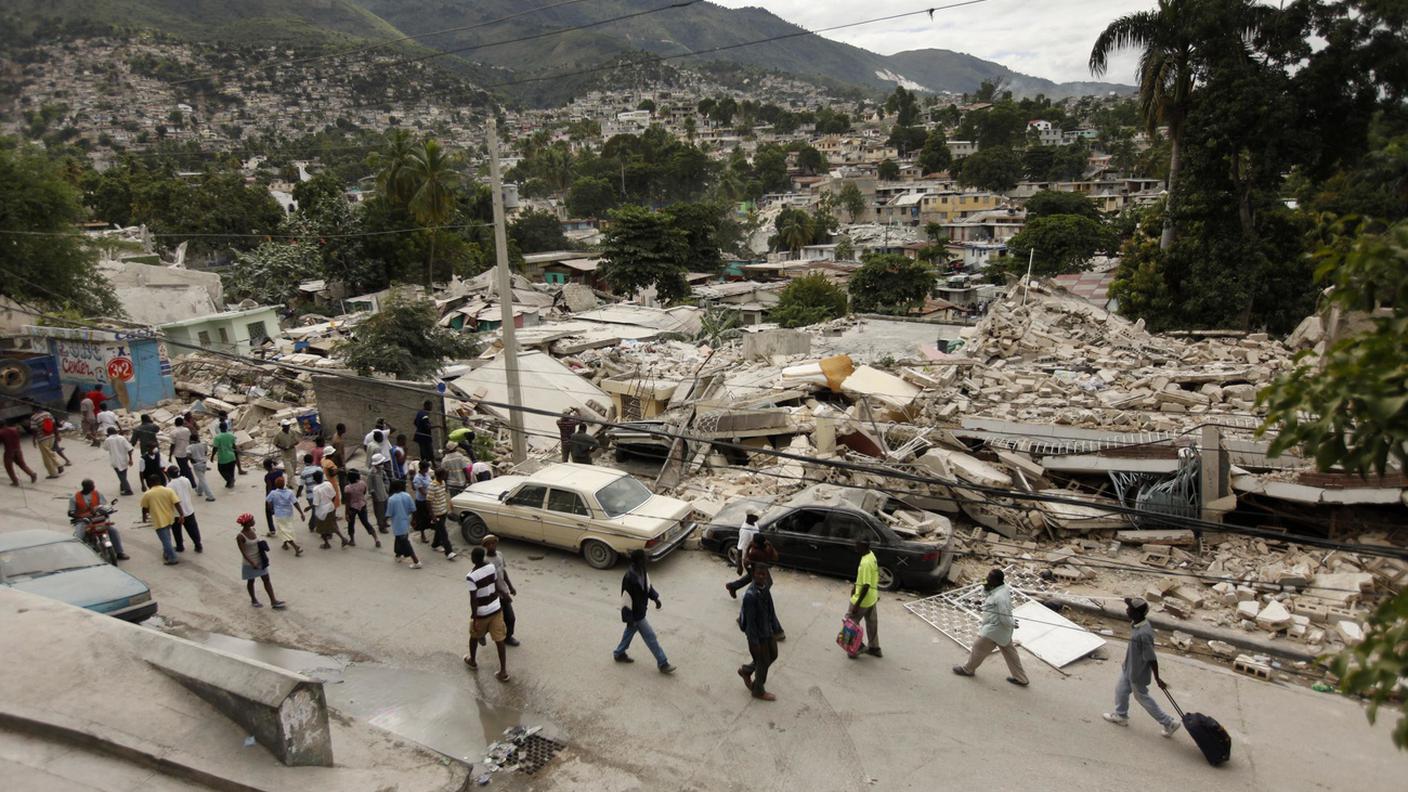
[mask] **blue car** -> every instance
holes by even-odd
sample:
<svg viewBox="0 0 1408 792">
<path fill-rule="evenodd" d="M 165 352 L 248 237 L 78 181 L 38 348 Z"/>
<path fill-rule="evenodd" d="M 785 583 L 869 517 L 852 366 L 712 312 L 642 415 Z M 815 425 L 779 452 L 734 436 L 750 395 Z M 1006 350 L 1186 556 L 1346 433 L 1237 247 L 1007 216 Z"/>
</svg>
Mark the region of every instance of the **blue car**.
<svg viewBox="0 0 1408 792">
<path fill-rule="evenodd" d="M 72 536 L 40 529 L 0 533 L 0 585 L 44 596 L 135 623 L 145 620 L 157 612 L 157 606 L 147 585 L 131 575 L 104 561 L 85 544 Z"/>
</svg>

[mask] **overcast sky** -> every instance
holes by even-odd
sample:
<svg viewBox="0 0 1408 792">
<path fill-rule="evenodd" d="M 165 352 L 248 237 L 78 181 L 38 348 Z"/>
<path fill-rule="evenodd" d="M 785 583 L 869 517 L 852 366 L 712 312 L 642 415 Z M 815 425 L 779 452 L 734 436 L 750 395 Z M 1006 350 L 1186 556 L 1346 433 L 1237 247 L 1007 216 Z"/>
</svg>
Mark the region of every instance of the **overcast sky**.
<svg viewBox="0 0 1408 792">
<path fill-rule="evenodd" d="M 973 6 L 937 11 L 931 23 L 926 15 L 824 33 L 828 37 L 883 54 L 922 48 L 938 48 L 963 52 L 1002 64 L 1018 72 L 1059 81 L 1090 80 L 1087 64 L 1091 46 L 1099 33 L 1115 17 L 1156 6 L 1155 0 L 988 0 Z M 939 0 L 709 0 L 726 7 L 762 7 L 790 22 L 811 29 L 836 25 L 944 4 Z M 1135 57 L 1124 53 L 1112 65 L 1106 80 L 1132 85 Z"/>
</svg>

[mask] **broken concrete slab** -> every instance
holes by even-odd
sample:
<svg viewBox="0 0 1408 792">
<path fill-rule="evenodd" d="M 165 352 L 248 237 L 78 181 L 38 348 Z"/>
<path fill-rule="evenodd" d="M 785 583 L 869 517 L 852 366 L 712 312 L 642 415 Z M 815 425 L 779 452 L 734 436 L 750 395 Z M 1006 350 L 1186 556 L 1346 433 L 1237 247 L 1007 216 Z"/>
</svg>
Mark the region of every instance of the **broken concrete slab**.
<svg viewBox="0 0 1408 792">
<path fill-rule="evenodd" d="M 1195 537 L 1192 531 L 1183 529 L 1159 530 L 1150 529 L 1146 530 L 1121 530 L 1116 533 L 1117 540 L 1125 544 L 1183 546 L 1191 546 L 1195 544 Z"/>
</svg>

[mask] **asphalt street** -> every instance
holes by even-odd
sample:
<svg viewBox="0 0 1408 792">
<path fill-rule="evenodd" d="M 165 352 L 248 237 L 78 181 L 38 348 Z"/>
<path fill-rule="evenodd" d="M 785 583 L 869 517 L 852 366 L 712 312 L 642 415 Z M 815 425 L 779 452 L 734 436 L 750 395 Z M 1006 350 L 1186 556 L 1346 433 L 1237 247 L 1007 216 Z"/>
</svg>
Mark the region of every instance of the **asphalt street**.
<svg viewBox="0 0 1408 792">
<path fill-rule="evenodd" d="M 310 533 L 303 558 L 273 550 L 272 579 L 288 610 L 252 609 L 240 580 L 234 517 L 247 510 L 262 518 L 262 479 L 252 471 L 228 491 L 212 476 L 218 501 L 197 503 L 206 552 L 198 555 L 188 546 L 180 565 L 164 567 L 153 530 L 137 525 L 137 498 L 122 498 L 117 519 L 132 559 L 122 567 L 148 583 L 160 605 L 159 628 L 219 633 L 363 662 L 445 675 L 501 723 L 506 713 L 521 713 L 526 726 L 543 721 L 564 737 L 570 748 L 547 771 L 532 779 L 498 778 L 493 785 L 546 790 L 930 790 L 938 788 L 1128 790 L 1402 790 L 1403 758 L 1389 742 L 1390 712 L 1371 728 L 1357 702 L 1307 689 L 1257 681 L 1202 662 L 1165 653 L 1161 658 L 1165 676 L 1186 709 L 1212 713 L 1234 737 L 1233 760 L 1223 768 L 1209 768 L 1185 733 L 1163 740 L 1156 724 L 1135 706 L 1127 729 L 1106 723 L 1124 645 L 1111 640 L 1106 661 L 1084 659 L 1058 672 L 1024 652 L 1030 688 L 1009 686 L 1000 658 L 992 658 L 973 680 L 956 677 L 948 669 L 966 656 L 961 648 L 901 607 L 905 595 L 881 596 L 880 632 L 886 657 L 849 660 L 833 643 L 850 586 L 844 581 L 779 570 L 773 595 L 788 635 L 768 684 L 778 702 L 752 700 L 734 671 L 746 658 L 746 645 L 734 621 L 738 605 L 722 589 L 732 570 L 703 552 L 677 552 L 651 569 L 665 606 L 649 616 L 678 673 L 661 676 L 638 638 L 632 665 L 614 664 L 610 654 L 623 629 L 616 609 L 622 568 L 601 572 L 564 553 L 508 542 L 502 546 L 517 588 L 520 647 L 509 649 L 511 683 L 496 682 L 491 651 L 474 674 L 460 662 L 466 646 L 468 558 L 449 562 L 418 543 L 424 569 L 393 563 L 389 540 L 377 551 L 363 532 L 356 548 L 321 550 Z M 16 489 L 0 485 L 0 531 L 39 527 L 68 531 L 64 500 L 90 475 L 105 494 L 116 494 L 116 482 L 102 452 L 70 437 L 65 446 L 75 463 L 62 478 Z"/>
</svg>

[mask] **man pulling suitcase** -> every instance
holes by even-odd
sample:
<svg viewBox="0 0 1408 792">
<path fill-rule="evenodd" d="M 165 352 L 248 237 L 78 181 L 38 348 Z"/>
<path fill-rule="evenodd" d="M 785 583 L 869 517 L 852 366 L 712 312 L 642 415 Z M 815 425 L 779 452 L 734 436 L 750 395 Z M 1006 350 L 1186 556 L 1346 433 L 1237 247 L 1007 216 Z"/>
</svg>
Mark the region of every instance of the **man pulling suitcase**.
<svg viewBox="0 0 1408 792">
<path fill-rule="evenodd" d="M 1155 652 L 1153 627 L 1147 622 L 1148 602 L 1141 598 L 1126 598 L 1127 614 L 1133 624 L 1126 655 L 1116 689 L 1115 711 L 1102 714 L 1105 720 L 1120 726 L 1128 726 L 1129 699 L 1132 693 L 1141 706 L 1162 726 L 1162 736 L 1168 738 L 1177 732 L 1181 725 L 1179 721 L 1164 712 L 1147 690 L 1151 678 L 1161 688 L 1168 689 L 1161 677 Z"/>
</svg>

